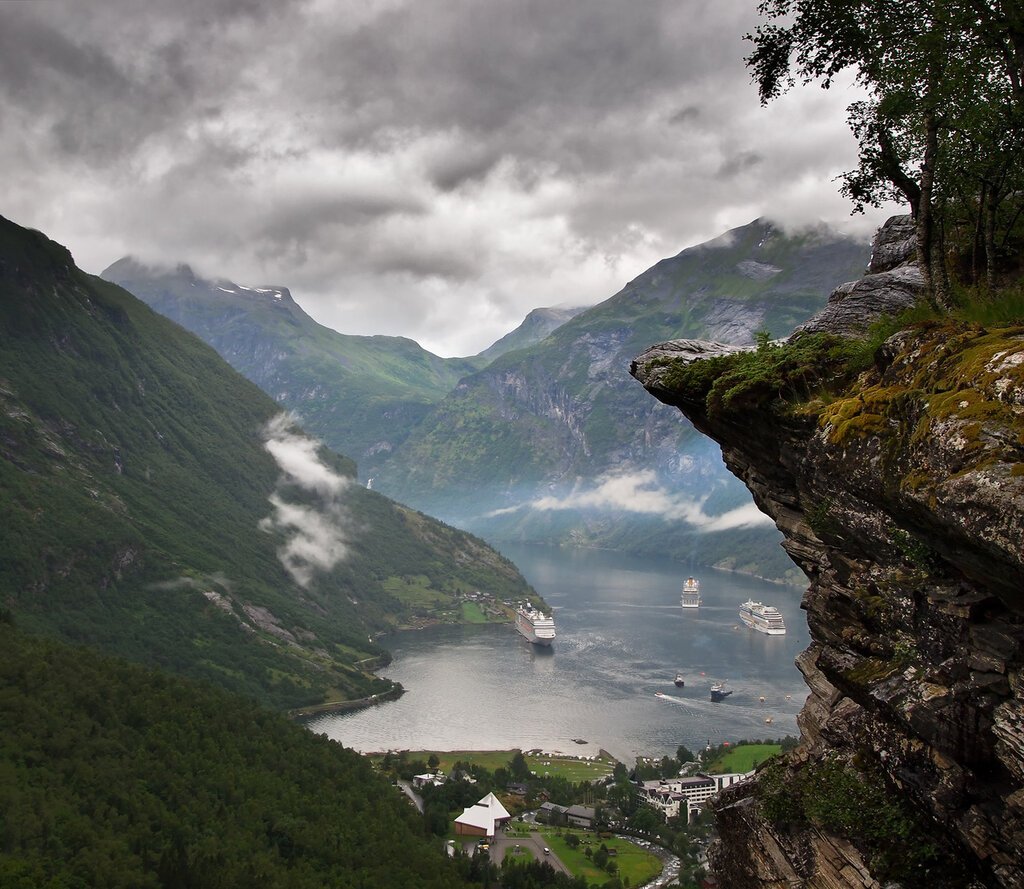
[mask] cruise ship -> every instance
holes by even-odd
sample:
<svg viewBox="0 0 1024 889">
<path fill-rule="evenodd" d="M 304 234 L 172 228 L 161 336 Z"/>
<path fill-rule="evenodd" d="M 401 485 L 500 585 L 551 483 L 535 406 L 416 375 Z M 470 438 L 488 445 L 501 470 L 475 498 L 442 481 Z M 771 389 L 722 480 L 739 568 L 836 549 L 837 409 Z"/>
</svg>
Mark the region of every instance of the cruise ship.
<svg viewBox="0 0 1024 889">
<path fill-rule="evenodd" d="M 749 600 L 740 606 L 739 615 L 744 624 L 762 633 L 770 635 L 784 635 L 787 630 L 782 616 L 776 607 Z"/>
<path fill-rule="evenodd" d="M 700 582 L 692 576 L 687 578 L 683 585 L 680 603 L 682 608 L 696 608 L 700 606 L 702 602 L 700 594 Z"/>
<path fill-rule="evenodd" d="M 528 605 L 524 604 L 518 607 L 516 613 L 516 629 L 532 643 L 544 646 L 550 646 L 555 638 L 555 626 L 553 616 L 548 616 Z"/>
</svg>

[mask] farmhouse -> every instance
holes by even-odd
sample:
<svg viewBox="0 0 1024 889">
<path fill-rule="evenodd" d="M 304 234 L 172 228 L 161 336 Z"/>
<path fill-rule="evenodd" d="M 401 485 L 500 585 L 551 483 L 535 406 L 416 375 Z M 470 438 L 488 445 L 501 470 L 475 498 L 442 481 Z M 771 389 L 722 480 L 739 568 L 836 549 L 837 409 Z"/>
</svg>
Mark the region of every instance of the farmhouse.
<svg viewBox="0 0 1024 889">
<path fill-rule="evenodd" d="M 485 797 L 464 811 L 462 815 L 455 819 L 455 834 L 461 836 L 494 837 L 498 829 L 508 822 L 511 816 L 496 797 L 492 793 L 488 793 Z"/>
<path fill-rule="evenodd" d="M 567 822 L 567 815 L 568 809 L 566 807 L 549 802 L 545 802 L 539 808 L 536 816 L 538 821 L 552 825 L 565 825 Z"/>
<path fill-rule="evenodd" d="M 586 829 L 593 829 L 596 812 L 594 808 L 580 805 L 573 805 L 568 808 L 566 812 L 567 821 L 569 825 Z"/>
</svg>

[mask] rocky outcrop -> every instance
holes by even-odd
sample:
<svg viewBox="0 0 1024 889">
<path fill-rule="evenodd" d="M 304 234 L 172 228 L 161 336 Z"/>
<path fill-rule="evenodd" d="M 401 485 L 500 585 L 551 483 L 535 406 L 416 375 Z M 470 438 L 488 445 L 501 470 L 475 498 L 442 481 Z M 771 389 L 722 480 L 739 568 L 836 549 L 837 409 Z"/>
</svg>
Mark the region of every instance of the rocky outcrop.
<svg viewBox="0 0 1024 889">
<path fill-rule="evenodd" d="M 723 885 L 736 889 L 779 887 L 1024 887 L 1024 501 L 1024 325 L 987 328 L 950 322 L 915 325 L 891 337 L 860 374 L 826 375 L 809 398 L 798 386 L 774 398 L 740 398 L 745 372 L 751 380 L 775 353 L 728 354 L 707 344 L 680 342 L 655 346 L 634 361 L 631 371 L 655 397 L 680 409 L 700 430 L 720 443 L 725 461 L 785 535 L 784 547 L 811 580 L 803 601 L 813 642 L 797 661 L 810 694 L 800 716 L 801 745 L 788 759 L 761 769 L 755 780 L 725 792 L 715 809 L 721 840 L 711 859 Z M 715 379 L 730 373 L 732 400 L 708 401 Z"/>
<path fill-rule="evenodd" d="M 873 242 L 871 258 L 864 277 L 841 285 L 832 292 L 824 309 L 795 330 L 793 336 L 811 332 L 830 332 L 845 336 L 857 336 L 865 333 L 871 325 L 884 315 L 895 316 L 916 304 L 925 293 L 924 277 L 914 261 L 916 246 L 913 219 L 909 216 L 898 216 L 890 219 L 878 232 Z"/>
</svg>

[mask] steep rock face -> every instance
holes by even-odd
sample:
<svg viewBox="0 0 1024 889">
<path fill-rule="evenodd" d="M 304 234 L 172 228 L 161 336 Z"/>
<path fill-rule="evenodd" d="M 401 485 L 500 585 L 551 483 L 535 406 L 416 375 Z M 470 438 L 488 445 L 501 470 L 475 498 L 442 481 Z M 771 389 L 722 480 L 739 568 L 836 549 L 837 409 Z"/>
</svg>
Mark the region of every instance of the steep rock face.
<svg viewBox="0 0 1024 889">
<path fill-rule="evenodd" d="M 1024 528 L 1024 325 L 989 329 L 960 324 L 935 323 L 904 330 L 888 340 L 868 369 L 826 396 L 798 402 L 742 400 L 708 406 L 712 379 L 679 370 L 695 361 L 723 361 L 720 350 L 681 341 L 654 347 L 634 361 L 632 372 L 658 399 L 676 406 L 703 432 L 721 443 L 726 465 L 742 479 L 785 536 L 784 548 L 812 579 L 804 600 L 813 644 L 797 661 L 811 691 L 800 717 L 802 744 L 788 760 L 760 770 L 755 780 L 726 791 L 716 807 L 721 840 L 712 863 L 728 887 L 1024 886 Z"/>
</svg>

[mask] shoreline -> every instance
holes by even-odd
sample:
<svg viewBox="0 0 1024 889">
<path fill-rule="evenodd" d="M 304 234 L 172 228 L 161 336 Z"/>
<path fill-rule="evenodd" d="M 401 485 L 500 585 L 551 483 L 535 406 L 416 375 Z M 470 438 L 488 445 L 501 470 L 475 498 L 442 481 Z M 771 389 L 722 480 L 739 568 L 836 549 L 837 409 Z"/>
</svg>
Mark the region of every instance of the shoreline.
<svg viewBox="0 0 1024 889">
<path fill-rule="evenodd" d="M 329 713 L 341 713 L 358 710 L 399 699 L 405 692 L 405 688 L 399 684 L 395 684 L 392 688 L 387 691 L 372 695 L 364 698 L 318 704 L 292 709 L 286 712 L 287 717 L 294 720 L 302 720 Z"/>
</svg>

